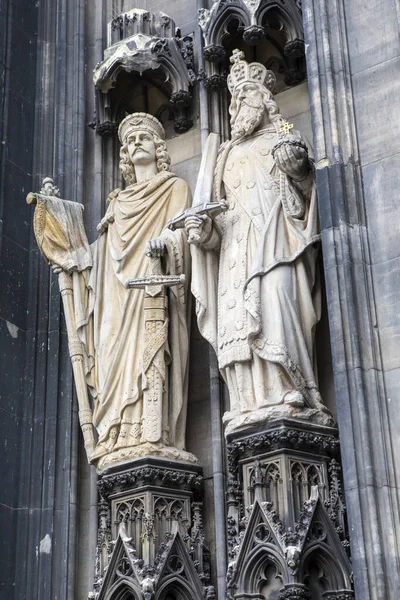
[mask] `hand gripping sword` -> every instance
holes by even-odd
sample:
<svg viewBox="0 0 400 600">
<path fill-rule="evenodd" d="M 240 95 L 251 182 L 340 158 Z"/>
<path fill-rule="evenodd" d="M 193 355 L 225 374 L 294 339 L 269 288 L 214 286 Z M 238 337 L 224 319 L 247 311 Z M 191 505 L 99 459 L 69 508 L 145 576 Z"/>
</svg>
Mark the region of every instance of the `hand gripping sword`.
<svg viewBox="0 0 400 600">
<path fill-rule="evenodd" d="M 172 230 L 176 230 L 185 226 L 185 221 L 188 217 L 206 215 L 213 217 L 227 210 L 228 206 L 225 200 L 218 202 L 210 202 L 212 192 L 213 178 L 219 146 L 219 136 L 214 133 L 210 133 L 207 139 L 204 149 L 192 205 L 191 207 L 176 217 L 167 221 L 167 227 Z M 190 232 L 189 243 L 200 234 L 195 229 Z"/>
</svg>

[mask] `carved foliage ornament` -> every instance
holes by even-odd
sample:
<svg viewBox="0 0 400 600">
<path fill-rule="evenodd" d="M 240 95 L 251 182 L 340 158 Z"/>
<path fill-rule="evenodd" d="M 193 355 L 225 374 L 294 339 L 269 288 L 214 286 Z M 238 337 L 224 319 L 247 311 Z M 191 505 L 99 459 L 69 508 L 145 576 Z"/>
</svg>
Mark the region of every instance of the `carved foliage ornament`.
<svg viewBox="0 0 400 600">
<path fill-rule="evenodd" d="M 110 494 L 116 491 L 123 491 L 139 485 L 145 485 L 149 484 L 156 485 L 160 485 L 167 488 L 176 488 L 197 491 L 201 490 L 203 483 L 203 477 L 199 474 L 175 470 L 164 469 L 152 467 L 142 467 L 144 468 L 133 469 L 124 473 L 104 476 L 98 480 L 98 488 L 101 495 L 105 498 Z"/>
<path fill-rule="evenodd" d="M 237 440 L 233 440 L 228 443 L 228 460 L 231 468 L 235 469 L 238 459 L 247 456 L 251 456 L 262 451 L 268 451 L 275 448 L 302 449 L 335 456 L 339 455 L 339 441 L 336 436 L 302 431 L 292 428 L 279 429 Z"/>
</svg>

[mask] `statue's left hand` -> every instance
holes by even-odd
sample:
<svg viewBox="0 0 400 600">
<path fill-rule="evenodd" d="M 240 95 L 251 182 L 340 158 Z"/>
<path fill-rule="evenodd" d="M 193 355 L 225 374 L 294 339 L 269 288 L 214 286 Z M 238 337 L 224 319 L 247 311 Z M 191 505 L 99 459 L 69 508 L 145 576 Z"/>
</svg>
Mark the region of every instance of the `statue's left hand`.
<svg viewBox="0 0 400 600">
<path fill-rule="evenodd" d="M 160 237 L 151 239 L 146 242 L 145 255 L 151 258 L 157 258 L 163 256 L 166 250 L 166 245 L 164 239 Z"/>
<path fill-rule="evenodd" d="M 53 264 L 52 263 L 51 267 L 54 274 L 60 274 L 63 270 L 59 265 Z"/>
<path fill-rule="evenodd" d="M 295 181 L 304 179 L 308 175 L 310 167 L 309 166 L 308 155 L 307 150 L 300 146 L 289 144 L 283 144 L 278 148 L 277 148 L 274 154 L 274 158 L 277 165 L 280 170 Z"/>
</svg>

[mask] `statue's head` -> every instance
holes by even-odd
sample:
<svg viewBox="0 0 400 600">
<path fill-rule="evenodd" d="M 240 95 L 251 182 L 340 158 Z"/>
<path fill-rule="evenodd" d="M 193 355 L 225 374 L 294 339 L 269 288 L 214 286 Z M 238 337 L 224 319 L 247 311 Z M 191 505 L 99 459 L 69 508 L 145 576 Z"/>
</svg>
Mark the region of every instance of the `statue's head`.
<svg viewBox="0 0 400 600">
<path fill-rule="evenodd" d="M 279 109 L 273 97 L 273 92 L 276 81 L 274 73 L 258 62 L 249 63 L 244 60 L 244 52 L 235 49 L 231 58 L 232 65 L 227 81 L 229 90 L 232 96 L 229 110 L 231 118 L 232 134 L 233 139 L 249 135 L 261 124 L 266 114 L 271 122 L 279 121 L 283 118 L 279 113 Z"/>
<path fill-rule="evenodd" d="M 130 185 L 136 183 L 135 165 L 145 165 L 152 162 L 156 163 L 158 171 L 170 171 L 170 159 L 165 141 L 165 133 L 162 125 L 156 118 L 149 114 L 145 113 L 132 113 L 125 118 L 121 123 L 118 130 L 119 139 L 122 145 L 120 152 L 120 169 L 125 180 Z"/>
</svg>

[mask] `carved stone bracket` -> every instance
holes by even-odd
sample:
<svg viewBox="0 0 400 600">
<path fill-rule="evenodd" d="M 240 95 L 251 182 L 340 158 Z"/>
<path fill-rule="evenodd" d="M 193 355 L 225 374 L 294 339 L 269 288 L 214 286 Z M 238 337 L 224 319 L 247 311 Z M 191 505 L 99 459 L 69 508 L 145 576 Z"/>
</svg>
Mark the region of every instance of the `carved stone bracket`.
<svg viewBox="0 0 400 600">
<path fill-rule="evenodd" d="M 287 42 L 284 48 L 284 52 L 286 56 L 298 58 L 299 57 L 304 56 L 305 52 L 305 45 L 304 40 L 300 39 L 296 39 Z"/>
<path fill-rule="evenodd" d="M 183 117 L 186 117 L 186 128 L 190 127 L 191 122 L 187 112 L 191 105 L 191 87 L 196 77 L 194 71 L 194 53 L 192 36 L 177 37 L 175 24 L 173 20 L 162 12 L 157 15 L 142 9 L 132 9 L 116 17 L 108 25 L 108 46 L 104 52 L 104 60 L 96 65 L 93 75 L 94 84 L 98 92 L 98 119 L 93 126 L 100 135 L 110 135 L 116 131 L 118 117 L 116 113 L 116 106 L 119 102 L 118 91 L 121 87 L 121 97 L 125 94 L 126 79 L 120 84 L 120 77 L 123 73 L 142 76 L 148 73 L 151 80 L 152 73 L 175 110 L 175 117 L 180 120 L 179 129 L 183 129 Z M 177 99 L 184 98 L 184 103 Z"/>
<path fill-rule="evenodd" d="M 266 37 L 266 31 L 264 27 L 260 25 L 252 25 L 243 29 L 243 40 L 248 44 L 252 46 L 260 44 Z"/>
<path fill-rule="evenodd" d="M 202 492 L 203 482 L 203 478 L 201 468 L 195 465 L 188 467 L 187 463 L 181 465 L 151 458 L 136 459 L 134 468 L 118 469 L 110 469 L 98 480 L 98 488 L 102 498 L 108 499 L 113 494 L 119 494 L 131 489 L 151 485 L 171 489 L 178 489 L 184 491 L 190 491 L 195 497 Z"/>
<path fill-rule="evenodd" d="M 105 121 L 101 123 L 98 123 L 95 121 L 89 125 L 95 129 L 98 134 L 103 137 L 104 136 L 111 136 L 116 135 L 118 128 L 117 124 L 115 122 L 109 121 Z"/>
<path fill-rule="evenodd" d="M 171 593 L 183 587 L 190 590 L 190 598 L 213 598 L 210 582 L 209 552 L 206 546 L 202 518 L 202 492 L 203 480 L 200 467 L 163 459 L 143 458 L 123 467 L 110 469 L 101 476 L 98 483 L 99 497 L 99 521 L 95 584 L 92 597 L 98 600 L 108 597 L 111 588 L 118 587 L 137 590 L 140 597 L 151 600 L 157 592 L 167 586 Z"/>
<path fill-rule="evenodd" d="M 282 420 L 278 422 L 272 422 L 270 426 L 262 431 L 255 430 L 247 436 L 233 435 L 228 436 L 228 461 L 230 469 L 234 469 L 239 460 L 284 447 L 289 450 L 299 450 L 316 453 L 320 455 L 338 458 L 340 451 L 340 447 L 337 432 L 334 428 L 314 426 L 309 426 L 305 423 L 300 425 L 299 421 L 290 420 Z"/>
<path fill-rule="evenodd" d="M 267 567 L 274 570 L 276 580 L 283 584 L 278 593 L 281 600 L 305 600 L 310 598 L 309 583 L 320 585 L 313 580 L 315 570 L 320 571 L 331 590 L 327 598 L 336 598 L 335 594 L 351 594 L 351 568 L 348 556 L 348 542 L 344 503 L 340 478 L 340 465 L 339 442 L 335 428 L 286 419 L 245 432 L 237 431 L 227 435 L 229 470 L 227 489 L 227 533 L 230 564 L 227 575 L 227 597 L 240 599 L 257 589 L 257 583 Z"/>
<path fill-rule="evenodd" d="M 212 44 L 213 45 L 206 46 L 203 51 L 205 59 L 210 62 L 215 63 L 221 62 L 225 58 L 227 53 L 223 46 Z"/>
<path fill-rule="evenodd" d="M 214 91 L 220 90 L 226 88 L 227 84 L 226 77 L 222 75 L 215 74 L 210 76 L 205 76 L 203 80 L 204 82 L 204 86 L 207 90 Z"/>
<path fill-rule="evenodd" d="M 190 104 L 192 99 L 190 92 L 182 90 L 181 90 L 177 92 L 174 92 L 171 96 L 170 100 L 173 105 L 179 108 L 186 108 L 191 105 Z"/>
</svg>

